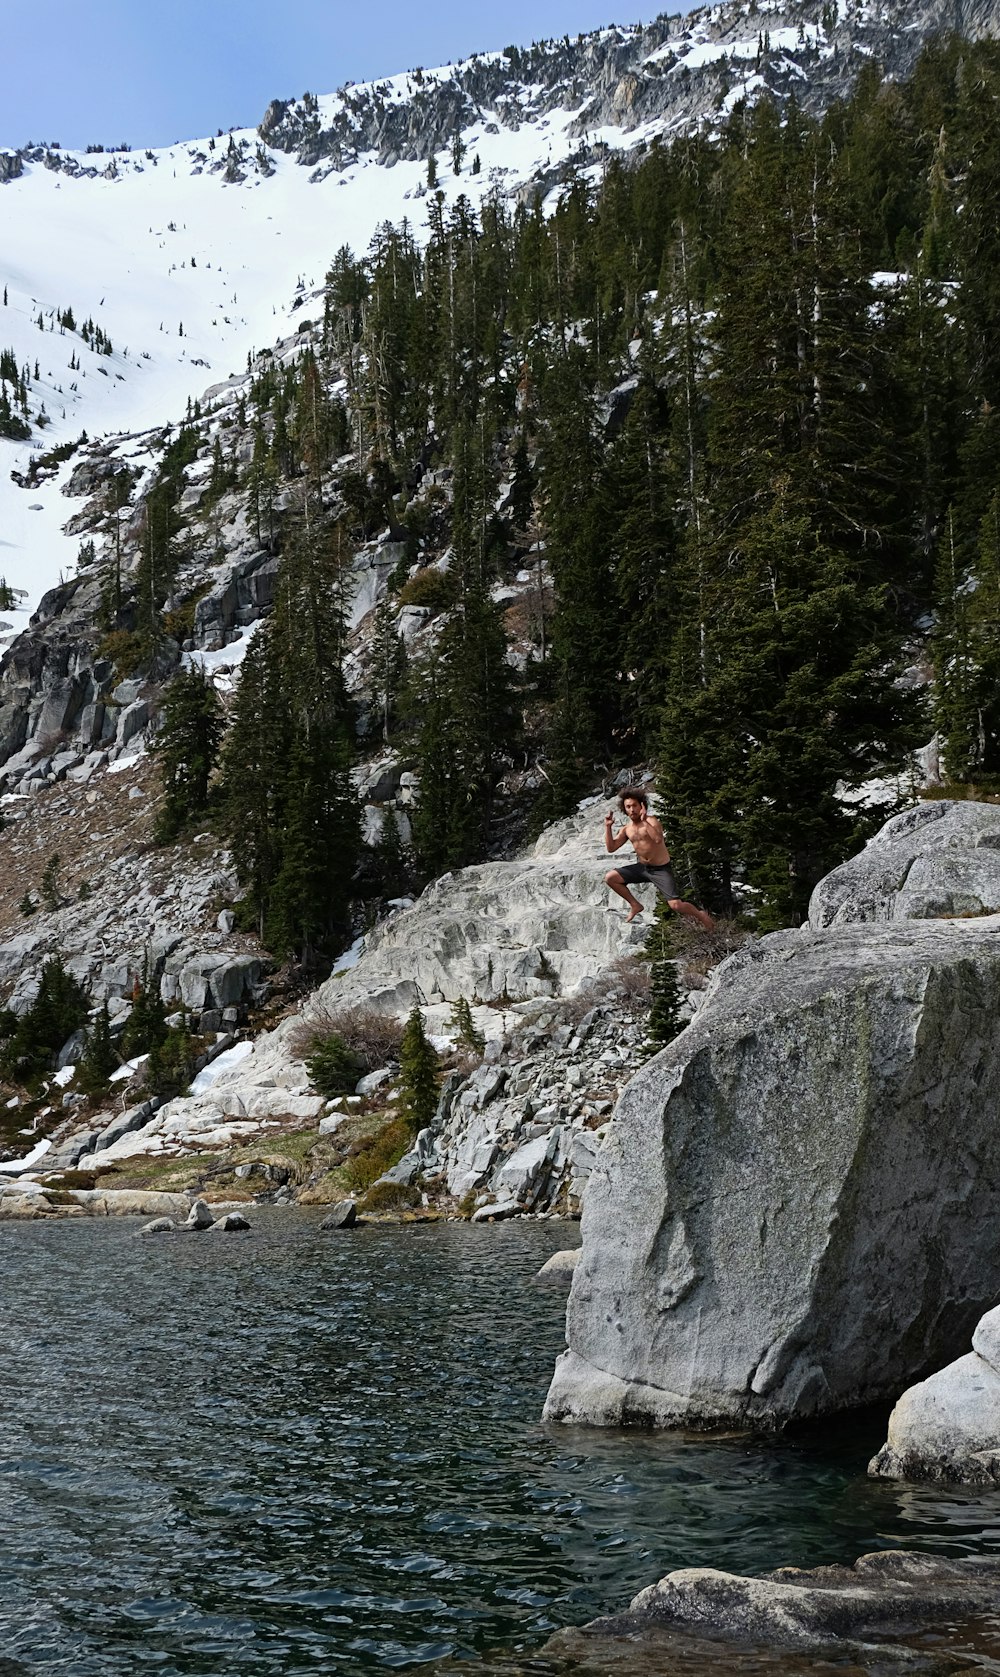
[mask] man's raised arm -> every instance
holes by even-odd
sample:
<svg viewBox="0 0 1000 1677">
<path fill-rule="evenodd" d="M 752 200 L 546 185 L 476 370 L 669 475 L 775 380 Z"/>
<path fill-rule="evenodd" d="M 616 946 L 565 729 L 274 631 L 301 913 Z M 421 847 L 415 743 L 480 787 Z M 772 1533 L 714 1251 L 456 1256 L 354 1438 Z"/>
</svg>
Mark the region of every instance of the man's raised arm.
<svg viewBox="0 0 1000 1677">
<path fill-rule="evenodd" d="M 621 848 L 626 842 L 627 838 L 626 829 L 622 828 L 616 837 L 613 833 L 614 815 L 610 812 L 604 817 L 604 833 L 606 850 L 612 853 Z"/>
</svg>

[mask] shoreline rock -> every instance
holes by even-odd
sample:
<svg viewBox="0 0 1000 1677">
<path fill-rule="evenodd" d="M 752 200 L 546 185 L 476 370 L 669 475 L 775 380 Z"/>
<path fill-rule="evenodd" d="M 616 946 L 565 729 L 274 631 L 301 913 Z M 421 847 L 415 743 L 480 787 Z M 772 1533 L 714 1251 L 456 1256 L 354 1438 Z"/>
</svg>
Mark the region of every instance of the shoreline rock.
<svg viewBox="0 0 1000 1677">
<path fill-rule="evenodd" d="M 983 1488 L 1000 1486 L 1000 1306 L 982 1317 L 973 1336 L 973 1350 L 903 1393 L 890 1415 L 887 1441 L 868 1466 L 871 1477 L 951 1483 Z"/>
</svg>

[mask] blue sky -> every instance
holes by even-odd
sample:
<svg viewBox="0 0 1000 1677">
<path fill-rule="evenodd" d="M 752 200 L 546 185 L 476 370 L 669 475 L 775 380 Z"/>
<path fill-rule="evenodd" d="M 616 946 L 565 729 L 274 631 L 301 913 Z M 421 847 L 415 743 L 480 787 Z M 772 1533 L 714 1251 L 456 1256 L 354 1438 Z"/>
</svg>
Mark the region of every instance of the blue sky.
<svg viewBox="0 0 1000 1677">
<path fill-rule="evenodd" d="M 686 0 L 663 7 L 626 0 L 520 0 L 482 9 L 461 0 L 368 0 L 295 0 L 288 8 L 276 0 L 89 0 L 37 0 L 32 4 L 5 7 L 3 96 L 0 100 L 0 146 L 45 140 L 76 148 L 92 143 L 156 146 L 259 122 L 270 98 L 333 91 L 346 80 L 361 81 L 420 65 L 427 67 L 512 43 L 652 18 L 659 10 L 688 11 Z"/>
</svg>

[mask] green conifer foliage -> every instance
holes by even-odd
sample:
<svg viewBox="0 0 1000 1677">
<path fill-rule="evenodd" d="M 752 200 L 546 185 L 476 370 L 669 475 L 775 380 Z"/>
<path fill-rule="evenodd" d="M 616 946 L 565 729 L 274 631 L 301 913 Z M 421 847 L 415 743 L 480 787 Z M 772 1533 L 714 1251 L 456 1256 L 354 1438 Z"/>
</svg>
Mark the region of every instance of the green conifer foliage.
<svg viewBox="0 0 1000 1677">
<path fill-rule="evenodd" d="M 60 888 L 59 873 L 62 859 L 57 851 L 48 858 L 44 868 L 39 888 L 43 906 L 49 912 L 56 912 L 67 902 Z"/>
<path fill-rule="evenodd" d="M 186 1093 L 194 1073 L 194 1057 L 190 1036 L 184 1028 L 175 1026 L 168 1029 L 162 1037 L 152 1043 L 145 1071 L 146 1086 L 156 1095 L 162 1098 L 173 1098 Z"/>
<path fill-rule="evenodd" d="M 149 1053 L 164 1042 L 169 1029 L 166 1023 L 166 1009 L 160 995 L 159 985 L 150 971 L 148 953 L 144 958 L 141 975 L 133 982 L 132 1009 L 122 1034 L 121 1045 L 123 1056 L 129 1058 Z"/>
<path fill-rule="evenodd" d="M 306 1062 L 311 1082 L 318 1092 L 328 1099 L 354 1094 L 356 1085 L 366 1069 L 362 1060 L 335 1031 L 317 1041 Z"/>
<path fill-rule="evenodd" d="M 464 995 L 459 997 L 452 1007 L 452 1022 L 459 1041 L 463 1046 L 476 1053 L 482 1053 L 485 1047 L 485 1036 L 475 1025 L 468 999 Z"/>
<path fill-rule="evenodd" d="M 429 875 L 479 859 L 491 833 L 495 786 L 517 734 L 517 722 L 510 669 L 506 662 L 506 641 L 499 615 L 484 586 L 471 581 L 462 600 L 431 652 L 414 671 L 412 701 L 419 723 L 415 751 L 421 790 L 413 821 L 414 841 L 422 869 Z"/>
<path fill-rule="evenodd" d="M 433 1122 L 438 1102 L 438 1058 L 426 1036 L 419 1008 L 415 1007 L 409 1015 L 400 1046 L 400 1111 L 405 1116 L 414 1135 Z"/>
<path fill-rule="evenodd" d="M 28 1011 L 20 1018 L 16 1031 L 6 1039 L 0 1052 L 0 1074 L 24 1080 L 51 1066 L 60 1049 L 87 1018 L 87 998 L 85 989 L 65 968 L 58 954 L 43 963 L 38 994 Z"/>
<path fill-rule="evenodd" d="M 674 961 L 676 952 L 671 934 L 671 913 L 658 897 L 655 908 L 653 922 L 646 936 L 643 956 L 650 964 L 650 1010 L 647 1023 L 646 1035 L 649 1052 L 655 1052 L 674 1039 L 685 1026 L 682 1014 L 682 1000 Z"/>
<path fill-rule="evenodd" d="M 247 654 L 223 758 L 224 818 L 239 877 L 269 947 L 308 959 L 346 932 L 359 844 L 358 815 L 349 777 L 352 754 L 352 717 L 343 682 L 343 578 L 351 556 L 341 528 L 326 529 L 305 511 L 283 554 L 273 616 L 260 630 Z"/>
<path fill-rule="evenodd" d="M 209 673 L 196 665 L 177 674 L 164 695 L 161 725 L 151 750 L 159 765 L 162 784 L 162 798 L 154 826 L 157 843 L 171 843 L 188 821 L 201 815 L 210 805 L 212 776 L 219 754 L 223 728 L 222 708 Z"/>
<path fill-rule="evenodd" d="M 145 499 L 139 561 L 135 578 L 135 602 L 137 627 L 143 639 L 145 658 L 152 657 L 164 635 L 161 610 L 176 580 L 182 556 L 180 541 L 183 525 L 178 505 L 186 482 L 185 469 L 198 457 L 199 434 L 192 426 L 182 425 L 176 436 L 166 445 L 154 485 Z"/>
<path fill-rule="evenodd" d="M 88 1030 L 84 1048 L 76 1076 L 76 1082 L 83 1092 L 92 1098 L 98 1096 L 106 1087 L 111 1074 L 119 1066 L 119 1059 L 114 1049 L 111 1033 L 108 1005 L 105 1000 Z"/>
</svg>

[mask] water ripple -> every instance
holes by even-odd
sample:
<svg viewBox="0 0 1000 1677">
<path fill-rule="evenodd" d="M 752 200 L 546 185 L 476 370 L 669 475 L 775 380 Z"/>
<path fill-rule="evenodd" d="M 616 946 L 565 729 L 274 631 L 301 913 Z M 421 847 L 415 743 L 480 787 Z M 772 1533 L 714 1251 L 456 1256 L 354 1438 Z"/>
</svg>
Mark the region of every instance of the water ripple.
<svg viewBox="0 0 1000 1677">
<path fill-rule="evenodd" d="M 258 1211 L 252 1237 L 136 1241 L 129 1223 L 80 1222 L 0 1228 L 5 1317 L 0 1343 L 0 1677 L 117 1677 L 148 1669 L 159 1677 L 222 1671 L 252 1677 L 489 1665 L 496 1673 L 556 1670 L 541 1648 L 552 1631 L 615 1608 L 673 1565 L 707 1563 L 753 1571 L 850 1559 L 866 1548 L 901 1543 L 960 1553 L 1000 1549 L 1000 1498 L 867 1481 L 862 1470 L 876 1433 L 855 1428 L 773 1446 L 740 1438 L 714 1442 L 543 1428 L 537 1419 L 554 1358 L 563 1343 L 564 1295 L 529 1284 L 534 1271 L 567 1237 L 566 1225 L 440 1226 L 321 1235 L 314 1216 Z"/>
</svg>

